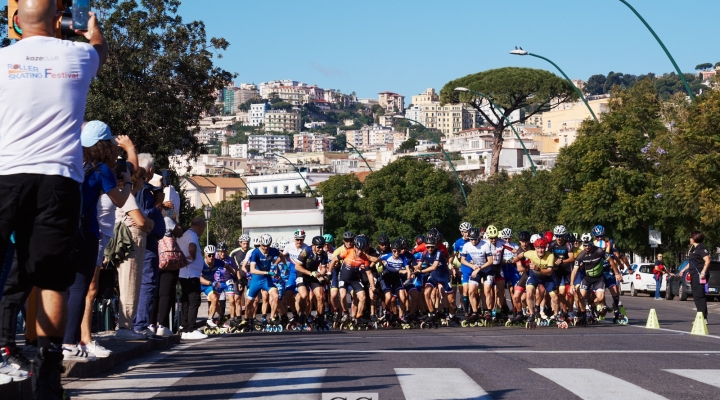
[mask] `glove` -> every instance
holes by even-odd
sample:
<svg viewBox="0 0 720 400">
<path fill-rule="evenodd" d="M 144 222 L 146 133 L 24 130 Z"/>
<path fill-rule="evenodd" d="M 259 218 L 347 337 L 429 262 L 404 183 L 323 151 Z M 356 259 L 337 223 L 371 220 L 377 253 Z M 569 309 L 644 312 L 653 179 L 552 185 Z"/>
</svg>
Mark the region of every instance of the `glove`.
<svg viewBox="0 0 720 400">
<path fill-rule="evenodd" d="M 273 270 L 269 271 L 268 271 L 267 275 L 271 277 L 275 276 L 276 275 L 275 271 L 271 271 Z"/>
<path fill-rule="evenodd" d="M 316 277 L 317 274 L 316 271 L 312 271 L 310 275 L 313 277 Z"/>
</svg>

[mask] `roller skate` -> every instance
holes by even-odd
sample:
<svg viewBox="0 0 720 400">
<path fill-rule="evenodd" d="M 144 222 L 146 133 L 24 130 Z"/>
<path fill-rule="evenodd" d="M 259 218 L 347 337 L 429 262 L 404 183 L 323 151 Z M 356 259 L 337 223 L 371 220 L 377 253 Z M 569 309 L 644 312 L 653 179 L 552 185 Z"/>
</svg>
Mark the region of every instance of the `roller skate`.
<svg viewBox="0 0 720 400">
<path fill-rule="evenodd" d="M 627 325 L 628 321 L 627 317 L 623 315 L 620 311 L 621 310 L 616 310 L 614 313 L 613 323 L 616 324 L 623 325 Z"/>
<path fill-rule="evenodd" d="M 529 330 L 530 329 L 536 329 L 537 325 L 536 317 L 535 314 L 530 314 L 527 318 L 525 325 L 525 328 Z"/>
<path fill-rule="evenodd" d="M 331 319 L 333 328 L 339 328 L 340 326 L 340 322 L 341 316 L 339 312 L 335 311 L 333 314 Z"/>
<path fill-rule="evenodd" d="M 568 320 L 567 316 L 563 313 L 559 313 L 556 320 L 556 324 L 557 328 L 562 329 L 568 329 L 569 327 Z"/>
<path fill-rule="evenodd" d="M 537 322 L 537 325 L 540 326 L 546 327 L 550 325 L 550 319 L 544 312 L 540 314 L 539 319 Z"/>
<path fill-rule="evenodd" d="M 354 330 L 352 320 L 347 313 L 343 313 L 338 323 L 339 329 L 342 330 L 347 329 Z"/>
<path fill-rule="evenodd" d="M 477 313 L 471 313 L 465 319 L 461 321 L 461 327 L 465 328 L 468 327 L 474 327 L 478 326 L 478 321 L 480 317 L 481 316 Z"/>
<path fill-rule="evenodd" d="M 421 323 L 420 326 L 421 329 L 429 329 L 435 327 L 435 328 L 439 327 L 439 323 L 436 314 L 432 313 L 429 313 L 424 319 Z"/>
<path fill-rule="evenodd" d="M 212 335 L 221 333 L 221 328 L 211 319 L 206 320 L 206 325 L 203 329 L 203 333 L 207 335 Z"/>
<path fill-rule="evenodd" d="M 289 320 L 286 316 L 287 322 L 286 324 L 285 322 L 286 330 L 291 331 L 297 331 L 302 330 L 302 326 L 299 320 L 299 316 L 293 315 Z"/>
<path fill-rule="evenodd" d="M 327 321 L 323 315 L 322 315 L 315 320 L 315 329 L 318 331 L 330 331 L 331 329 L 331 324 Z"/>
<path fill-rule="evenodd" d="M 526 317 L 521 313 L 519 313 L 515 312 L 507 321 L 505 324 L 506 327 L 524 327 L 525 325 Z"/>
<path fill-rule="evenodd" d="M 608 312 L 608 308 L 606 305 L 602 304 L 598 304 L 596 307 L 597 315 L 597 319 L 600 320 L 604 320 Z"/>
<path fill-rule="evenodd" d="M 253 329 L 254 331 L 258 331 L 260 332 L 265 330 L 265 325 L 266 327 L 267 323 L 266 315 L 263 315 L 260 321 L 252 320 L 253 324 Z"/>
<path fill-rule="evenodd" d="M 485 327 L 491 326 L 493 317 L 491 313 L 491 312 L 486 310 L 487 311 L 484 311 L 482 316 L 479 320 L 477 325 Z"/>
<path fill-rule="evenodd" d="M 576 321 L 575 326 L 582 327 L 588 326 L 587 325 L 587 314 L 582 312 L 580 312 L 578 316 L 577 318 L 576 316 Z"/>
<path fill-rule="evenodd" d="M 243 319 L 238 323 L 237 328 L 237 330 L 242 333 L 250 332 L 253 328 L 253 324 L 244 319 Z"/>
<path fill-rule="evenodd" d="M 456 326 L 461 325 L 461 324 L 463 320 L 460 316 L 456 315 L 452 315 L 454 316 L 448 318 L 448 325 L 451 326 Z"/>
<path fill-rule="evenodd" d="M 586 317 L 587 325 L 591 325 L 599 323 L 598 322 L 597 316 L 595 314 L 593 310 L 589 309 L 588 310 L 586 313 Z"/>
<path fill-rule="evenodd" d="M 623 316 L 627 316 L 627 313 L 623 304 L 621 303 L 623 302 L 619 302 L 619 308 L 620 312 Z"/>
</svg>

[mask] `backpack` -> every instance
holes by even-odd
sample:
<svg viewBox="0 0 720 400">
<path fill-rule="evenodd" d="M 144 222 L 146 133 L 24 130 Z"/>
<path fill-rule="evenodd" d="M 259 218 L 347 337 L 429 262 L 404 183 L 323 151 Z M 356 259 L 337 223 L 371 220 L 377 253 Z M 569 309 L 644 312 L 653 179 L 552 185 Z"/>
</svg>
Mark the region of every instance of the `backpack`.
<svg viewBox="0 0 720 400">
<path fill-rule="evenodd" d="M 175 271 L 187 266 L 189 264 L 187 259 L 178 244 L 175 238 L 171 236 L 164 236 L 159 240 L 158 244 L 159 266 L 160 270 L 169 271 Z"/>
</svg>

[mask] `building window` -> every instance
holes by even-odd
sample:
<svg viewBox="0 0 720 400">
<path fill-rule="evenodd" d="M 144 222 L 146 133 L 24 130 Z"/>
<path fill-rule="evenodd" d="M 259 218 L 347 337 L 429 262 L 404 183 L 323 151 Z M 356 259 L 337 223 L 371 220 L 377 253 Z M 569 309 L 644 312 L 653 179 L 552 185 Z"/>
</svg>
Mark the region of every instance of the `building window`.
<svg viewBox="0 0 720 400">
<path fill-rule="evenodd" d="M 258 190 L 256 187 L 254 190 L 254 194 L 257 195 L 258 194 Z"/>
<path fill-rule="evenodd" d="M 263 187 L 263 194 L 267 194 L 268 192 L 268 191 L 267 187 Z"/>
<path fill-rule="evenodd" d="M 283 187 L 283 193 L 289 193 L 289 185 L 288 187 L 287 185 Z"/>
<path fill-rule="evenodd" d="M 278 194 L 278 187 L 276 186 L 273 187 L 273 192 L 274 194 Z"/>
<path fill-rule="evenodd" d="M 301 192 L 301 188 L 300 185 L 296 185 L 296 189 L 295 187 L 296 193 L 300 193 Z"/>
<path fill-rule="evenodd" d="M 551 127 L 551 122 L 552 121 L 548 120 L 548 126 L 547 126 L 549 130 Z"/>
</svg>

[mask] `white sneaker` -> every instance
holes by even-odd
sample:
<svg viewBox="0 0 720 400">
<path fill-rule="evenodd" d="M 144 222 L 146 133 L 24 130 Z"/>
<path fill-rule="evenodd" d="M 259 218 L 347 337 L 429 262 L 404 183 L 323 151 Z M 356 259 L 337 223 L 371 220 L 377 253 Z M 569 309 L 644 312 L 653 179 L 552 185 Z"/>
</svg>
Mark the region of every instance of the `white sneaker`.
<svg viewBox="0 0 720 400">
<path fill-rule="evenodd" d="M 76 346 L 71 347 L 67 347 L 63 346 L 63 359 L 66 361 L 96 361 L 96 356 L 83 348 L 85 346 Z"/>
<path fill-rule="evenodd" d="M 168 329 L 161 325 L 158 325 L 157 331 L 156 335 L 162 337 L 169 337 L 173 335 L 173 332 L 169 329 Z"/>
<path fill-rule="evenodd" d="M 208 319 L 206 322 L 207 325 L 212 328 L 216 328 L 217 326 L 218 325 L 211 320 L 213 319 Z"/>
<path fill-rule="evenodd" d="M 151 332 L 152 332 L 153 335 L 155 335 L 157 331 L 157 329 L 155 325 L 149 325 L 146 329 Z"/>
<path fill-rule="evenodd" d="M 0 384 L 4 384 L 9 383 L 13 381 L 22 381 L 28 378 L 29 376 L 28 372 L 16 369 L 13 366 L 6 362 L 2 361 L 0 364 Z"/>
<path fill-rule="evenodd" d="M 206 339 L 208 336 L 204 334 L 199 331 L 195 330 L 196 331 L 188 332 L 184 332 L 181 337 L 181 339 L 190 340 Z"/>
<path fill-rule="evenodd" d="M 139 340 L 145 339 L 145 335 L 137 333 L 132 330 L 122 328 L 117 330 L 115 335 L 110 338 L 118 340 L 128 341 Z"/>
<path fill-rule="evenodd" d="M 105 348 L 93 340 L 85 346 L 80 346 L 90 353 L 95 355 L 98 358 L 105 358 L 111 355 L 112 351 Z"/>
</svg>

